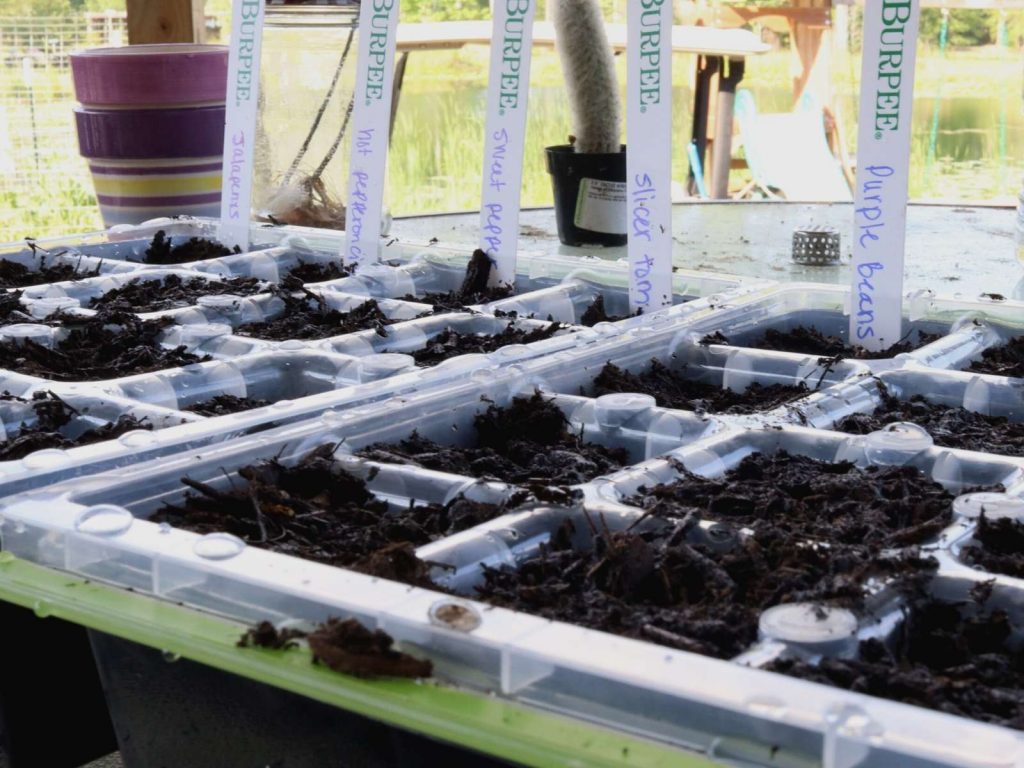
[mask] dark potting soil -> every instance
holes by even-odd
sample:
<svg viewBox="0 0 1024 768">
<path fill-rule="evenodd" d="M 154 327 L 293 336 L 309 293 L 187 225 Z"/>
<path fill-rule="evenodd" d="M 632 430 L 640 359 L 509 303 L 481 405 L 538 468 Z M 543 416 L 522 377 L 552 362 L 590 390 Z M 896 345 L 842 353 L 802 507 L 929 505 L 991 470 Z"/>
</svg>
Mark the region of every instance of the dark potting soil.
<svg viewBox="0 0 1024 768">
<path fill-rule="evenodd" d="M 616 322 L 627 318 L 630 315 L 608 315 L 605 310 L 604 297 L 599 294 L 590 305 L 586 309 L 580 317 L 579 324 L 588 327 L 592 327 L 597 324 L 603 322 Z"/>
<path fill-rule="evenodd" d="M 547 483 L 565 486 L 579 484 L 630 464 L 627 451 L 584 442 L 579 435 L 572 432 L 562 410 L 536 392 L 532 397 L 515 397 L 509 407 L 501 408 L 492 404 L 473 420 L 477 439 L 472 447 L 442 446 L 415 433 L 398 443 L 372 445 L 359 452 L 360 456 L 386 463 L 409 463 L 426 468 L 482 478 L 494 478 L 508 483 L 524 485 L 542 495 Z"/>
<path fill-rule="evenodd" d="M 633 374 L 608 362 L 594 380 L 589 396 L 596 397 L 607 394 L 628 392 L 652 395 L 660 407 L 691 410 L 702 413 L 717 413 L 737 415 L 767 411 L 807 395 L 811 391 L 804 385 L 797 386 L 777 384 L 765 385 L 754 383 L 742 393 L 687 378 L 684 373 L 672 370 L 657 360 L 652 360 L 650 367 L 639 374 Z"/>
<path fill-rule="evenodd" d="M 571 548 L 571 528 L 559 530 L 542 552 L 516 569 L 489 569 L 478 591 L 481 598 L 497 605 L 720 658 L 734 657 L 756 641 L 760 612 L 777 604 L 808 601 L 858 608 L 871 577 L 925 578 L 936 564 L 913 553 L 893 554 L 888 547 L 924 542 L 950 520 L 952 495 L 911 467 L 859 469 L 850 464 L 830 464 L 783 453 L 774 456 L 752 455 L 722 478 L 711 480 L 688 474 L 674 483 L 650 489 L 630 501 L 646 509 L 654 520 L 642 529 L 610 532 L 599 518 L 590 520 L 593 548 L 584 552 Z M 714 548 L 697 525 L 702 518 L 718 522 Z M 740 526 L 753 529 L 750 537 L 736 535 Z"/>
<path fill-rule="evenodd" d="M 813 326 L 800 326 L 787 331 L 768 329 L 762 337 L 742 345 L 751 348 L 816 355 L 832 358 L 874 359 L 887 358 L 910 351 L 938 339 L 940 335 L 917 332 L 913 340 L 904 339 L 881 351 L 870 351 L 860 346 L 849 344 L 839 337 L 824 334 Z M 704 338 L 701 343 L 722 344 L 730 344 L 729 338 L 717 332 Z"/>
<path fill-rule="evenodd" d="M 198 297 L 212 295 L 250 295 L 267 290 L 267 285 L 254 278 L 234 278 L 210 280 L 198 277 L 184 278 L 178 275 L 169 275 L 160 280 L 133 280 L 122 287 L 114 289 L 90 301 L 89 306 L 95 308 L 109 306 L 127 311 L 142 312 L 163 311 L 192 305 Z"/>
<path fill-rule="evenodd" d="M 417 296 L 409 294 L 400 298 L 403 300 L 433 305 L 435 313 L 465 311 L 469 306 L 507 298 L 515 292 L 509 285 L 488 286 L 488 282 L 494 263 L 483 250 L 477 249 L 471 256 L 462 285 L 457 291 L 427 293 Z"/>
<path fill-rule="evenodd" d="M 916 395 L 908 400 L 901 400 L 883 392 L 883 404 L 872 414 L 854 414 L 843 419 L 835 426 L 838 431 L 855 434 L 869 434 L 893 422 L 912 422 L 926 429 L 932 436 L 936 445 L 941 446 L 1015 456 L 1024 456 L 1024 423 L 1010 421 L 1006 418 L 988 416 L 961 408 L 929 403 L 924 397 Z"/>
<path fill-rule="evenodd" d="M 74 280 L 97 276 L 99 272 L 99 268 L 83 271 L 70 264 L 59 264 L 51 266 L 41 263 L 39 269 L 32 269 L 22 264 L 7 260 L 0 260 L 0 288 L 17 288 L 46 283 Z"/>
<path fill-rule="evenodd" d="M 968 370 L 984 373 L 1012 377 L 1024 377 L 1024 336 L 1018 336 L 1006 344 L 996 347 L 989 348 L 984 351 L 980 360 L 975 361 L 969 366 Z"/>
<path fill-rule="evenodd" d="M 241 249 L 237 246 L 231 249 L 215 241 L 206 238 L 194 237 L 176 245 L 172 245 L 172 238 L 167 237 L 165 230 L 159 230 L 155 234 L 151 243 L 144 253 L 144 262 L 150 264 L 170 264 L 185 263 L 222 257 L 228 255 L 242 253 Z"/>
<path fill-rule="evenodd" d="M 36 416 L 34 424 L 30 425 L 23 422 L 18 429 L 17 434 L 0 443 L 0 461 L 10 461 L 20 459 L 36 451 L 44 449 L 67 449 L 113 439 L 132 430 L 151 430 L 153 425 L 126 414 L 119 416 L 116 421 L 86 431 L 72 440 L 60 432 L 73 418 L 82 413 L 51 392 L 35 392 L 30 400 L 13 396 L 7 393 L 0 394 L 0 400 L 31 403 Z"/>
<path fill-rule="evenodd" d="M 280 341 L 291 339 L 320 339 L 365 330 L 374 330 L 378 335 L 386 336 L 385 326 L 396 322 L 385 315 L 375 300 L 369 300 L 348 312 L 341 312 L 328 306 L 324 299 L 312 292 L 303 290 L 299 297 L 281 290 L 277 295 L 285 302 L 285 309 L 275 319 L 244 324 L 235 329 L 236 334 L 260 339 Z"/>
<path fill-rule="evenodd" d="M 275 459 L 244 467 L 238 473 L 243 480 L 223 490 L 185 478 L 181 481 L 191 489 L 180 504 L 163 506 L 151 519 L 199 533 L 226 531 L 255 546 L 421 586 L 433 586 L 426 574 L 430 567 L 415 557 L 415 547 L 474 526 L 503 513 L 504 507 L 479 503 L 459 497 L 446 505 L 415 506 L 400 512 L 389 511 L 388 504 L 372 494 L 365 482 L 336 465 L 332 458 L 335 446 L 326 445 L 312 452 L 294 466 L 285 466 Z"/>
<path fill-rule="evenodd" d="M 31 316 L 21 302 L 22 292 L 18 291 L 11 291 L 9 292 L 0 292 L 0 324 L 4 325 L 18 323 L 37 323 L 39 321 Z"/>
<path fill-rule="evenodd" d="M 806 680 L 1013 728 L 1024 729 L 1024 652 L 1018 644 L 1008 642 L 1011 633 L 1018 634 L 1022 627 L 1015 627 L 1005 610 L 970 603 L 956 604 L 920 596 L 910 599 L 906 617 L 894 643 L 888 645 L 874 638 L 860 643 L 858 658 L 853 660 L 826 658 L 817 665 L 794 659 L 780 659 L 770 664 L 767 669 Z"/>
<path fill-rule="evenodd" d="M 107 379 L 185 365 L 210 359 L 190 353 L 184 346 L 165 348 L 158 343 L 161 332 L 173 322 L 167 317 L 141 321 L 135 314 L 105 307 L 91 317 L 64 315 L 57 316 L 69 333 L 51 349 L 31 341 L 0 344 L 0 368 L 59 381 L 90 381 Z"/>
<path fill-rule="evenodd" d="M 420 366 L 429 367 L 455 356 L 473 353 L 488 353 L 510 344 L 526 344 L 552 337 L 564 326 L 558 323 L 552 323 L 545 327 L 530 329 L 517 328 L 512 323 L 499 333 L 487 335 L 459 332 L 449 327 L 432 338 L 425 347 L 411 353 Z"/>
<path fill-rule="evenodd" d="M 289 628 L 278 630 L 266 620 L 246 632 L 237 644 L 241 647 L 261 647 L 281 650 L 297 646 L 300 639 L 305 639 L 313 655 L 313 663 L 321 663 L 335 671 L 361 677 L 401 677 L 420 678 L 432 676 L 432 663 L 428 660 L 421 660 L 392 649 L 394 639 L 382 630 L 371 631 L 354 619 L 343 620 L 331 618 L 309 633 Z"/>
<path fill-rule="evenodd" d="M 979 518 L 972 542 L 961 550 L 961 560 L 989 572 L 1003 574 L 1024 579 L 1024 524 L 1008 518 L 1002 518 L 991 520 L 983 515 Z"/>
<path fill-rule="evenodd" d="M 269 405 L 271 401 L 223 394 L 182 409 L 186 411 L 209 417 L 214 417 L 241 412 Z"/>
<path fill-rule="evenodd" d="M 282 281 L 282 285 L 286 287 L 297 287 L 307 283 L 321 282 L 338 279 L 350 275 L 353 271 L 353 267 L 337 262 L 320 263 L 300 261 L 299 265 L 291 269 Z"/>
</svg>

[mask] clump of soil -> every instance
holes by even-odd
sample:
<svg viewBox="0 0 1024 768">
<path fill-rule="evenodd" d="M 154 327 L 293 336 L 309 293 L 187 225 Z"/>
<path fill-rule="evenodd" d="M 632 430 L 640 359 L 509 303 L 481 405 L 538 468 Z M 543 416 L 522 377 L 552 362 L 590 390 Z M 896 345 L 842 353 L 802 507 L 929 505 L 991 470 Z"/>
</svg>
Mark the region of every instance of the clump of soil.
<svg viewBox="0 0 1024 768">
<path fill-rule="evenodd" d="M 588 327 L 592 327 L 597 324 L 603 322 L 617 322 L 631 316 L 629 315 L 608 315 L 605 310 L 604 297 L 599 294 L 592 303 L 587 308 L 580 317 L 579 324 Z M 640 311 L 636 313 L 639 315 Z"/>
<path fill-rule="evenodd" d="M 210 239 L 195 237 L 177 245 L 172 245 L 172 238 L 168 237 L 164 230 L 159 230 L 155 234 L 151 243 L 144 253 L 144 262 L 151 264 L 171 264 L 184 263 L 216 258 L 228 255 L 242 253 L 240 247 L 236 246 L 232 249 Z"/>
<path fill-rule="evenodd" d="M 911 351 L 938 339 L 940 335 L 918 332 L 916 340 L 904 339 L 881 351 L 870 351 L 860 346 L 849 344 L 837 336 L 826 335 L 813 326 L 800 326 L 787 331 L 768 329 L 762 337 L 743 345 L 752 348 L 816 355 L 832 358 L 875 359 L 888 358 Z M 719 332 L 704 338 L 703 343 L 730 344 L 729 339 Z"/>
<path fill-rule="evenodd" d="M 342 278 L 350 275 L 353 271 L 353 267 L 334 261 L 326 263 L 306 262 L 300 261 L 299 265 L 291 269 L 282 281 L 282 285 L 289 287 L 298 287 L 306 283 L 322 282 Z"/>
<path fill-rule="evenodd" d="M 432 338 L 425 347 L 412 353 L 417 363 L 424 367 L 429 367 L 455 356 L 473 353 L 488 353 L 510 344 L 526 344 L 550 338 L 565 326 L 556 322 L 543 327 L 531 329 L 523 329 L 510 324 L 499 333 L 487 335 L 459 332 L 449 327 Z"/>
<path fill-rule="evenodd" d="M 920 521 L 950 516 L 951 495 L 913 470 L 861 471 L 848 464 L 833 465 L 783 454 L 777 457 L 755 455 L 717 482 L 689 475 L 674 484 L 655 488 L 637 500 L 656 521 L 642 529 L 612 532 L 599 520 L 590 520 L 593 547 L 582 551 L 572 548 L 572 525 L 557 532 L 542 552 L 516 568 L 487 569 L 478 596 L 497 605 L 720 658 L 735 657 L 757 640 L 760 612 L 774 605 L 806 601 L 860 607 L 869 578 L 923 578 L 933 571 L 936 562 L 910 554 L 893 554 L 888 543 L 912 543 L 927 538 Z M 720 521 L 714 547 L 698 522 L 704 518 Z M 753 528 L 749 536 L 738 534 L 739 527 Z"/>
<path fill-rule="evenodd" d="M 136 279 L 119 288 L 114 289 L 90 301 L 89 306 L 95 308 L 109 306 L 127 311 L 142 312 L 163 311 L 192 305 L 199 296 L 230 294 L 237 295 L 250 295 L 267 290 L 267 285 L 255 278 L 236 278 L 209 280 L 200 277 L 184 278 L 178 275 L 169 275 L 160 280 Z"/>
<path fill-rule="evenodd" d="M 0 400 L 30 403 L 36 415 L 35 422 L 31 425 L 23 422 L 19 427 L 16 435 L 0 443 L 0 461 L 9 461 L 21 459 L 36 451 L 44 449 L 67 449 L 113 439 L 132 430 L 152 430 L 152 425 L 131 415 L 123 414 L 115 421 L 86 431 L 74 439 L 67 438 L 61 431 L 75 416 L 84 415 L 52 392 L 35 392 L 30 400 L 13 396 L 7 393 L 0 394 Z"/>
<path fill-rule="evenodd" d="M 988 416 L 962 408 L 930 403 L 922 396 L 916 395 L 907 400 L 897 399 L 883 390 L 881 406 L 872 414 L 852 414 L 835 425 L 838 431 L 855 434 L 869 434 L 893 422 L 912 422 L 926 429 L 932 436 L 936 445 L 941 446 L 1015 456 L 1024 456 L 1024 423 L 1010 421 L 1006 418 Z"/>
<path fill-rule="evenodd" d="M 99 267 L 92 270 L 81 271 L 75 265 L 67 264 L 59 264 L 48 266 L 43 261 L 35 271 L 22 264 L 4 259 L 0 261 L 0 288 L 17 288 L 47 283 L 75 280 L 97 276 L 99 272 Z"/>
<path fill-rule="evenodd" d="M 494 263 L 483 250 L 476 249 L 467 266 L 465 277 L 462 284 L 458 290 L 441 293 L 427 293 L 420 296 L 406 295 L 401 300 L 424 303 L 433 305 L 435 313 L 466 311 L 469 306 L 503 299 L 513 295 L 514 289 L 508 285 L 488 286 L 488 282 Z"/>
<path fill-rule="evenodd" d="M 260 339 L 280 341 L 291 339 L 321 339 L 371 329 L 381 336 L 387 336 L 385 326 L 396 322 L 385 315 L 375 300 L 369 300 L 348 312 L 341 312 L 329 306 L 323 298 L 312 292 L 303 289 L 298 297 L 282 290 L 277 294 L 285 304 L 285 309 L 275 319 L 244 324 L 235 329 L 236 334 Z"/>
<path fill-rule="evenodd" d="M 961 550 L 961 559 L 968 564 L 976 566 L 988 572 L 1003 574 L 1024 579 L 1024 524 L 1009 518 L 999 518 L 992 521 L 982 514 L 979 518 L 973 538 L 973 542 Z"/>
<path fill-rule="evenodd" d="M 265 621 L 245 633 L 237 644 L 241 647 L 261 647 L 282 650 L 298 646 L 298 639 L 305 639 L 313 655 L 313 663 L 321 663 L 335 671 L 360 677 L 399 677 L 420 678 L 431 677 L 433 664 L 428 660 L 421 660 L 393 649 L 394 639 L 382 630 L 370 631 L 355 619 L 342 620 L 330 618 L 308 634 L 296 629 L 275 629 L 273 625 Z"/>
<path fill-rule="evenodd" d="M 509 408 L 501 408 L 492 404 L 473 421 L 477 440 L 472 448 L 440 445 L 415 433 L 398 443 L 373 445 L 359 452 L 364 457 L 387 463 L 410 463 L 426 468 L 477 477 L 495 478 L 505 482 L 533 487 L 553 483 L 563 486 L 577 485 L 630 464 L 627 451 L 584 442 L 580 436 L 568 430 L 569 424 L 561 410 L 538 392 L 530 397 L 514 398 Z"/>
<path fill-rule="evenodd" d="M 1024 654 L 1019 645 L 1009 642 L 1011 634 L 1019 633 L 1007 613 L 1000 609 L 985 610 L 981 605 L 957 604 L 919 596 L 911 600 L 895 643 L 886 644 L 876 639 L 866 640 L 859 645 L 859 658 L 853 660 L 825 658 L 817 665 L 794 659 L 780 659 L 767 666 L 770 670 L 810 681 L 1012 728 L 1024 729 Z"/>
<path fill-rule="evenodd" d="M 754 383 L 742 393 L 707 383 L 689 379 L 682 373 L 669 368 L 657 360 L 652 360 L 650 367 L 636 375 L 608 362 L 594 381 L 589 395 L 596 397 L 607 394 L 625 392 L 647 394 L 655 397 L 658 407 L 692 410 L 701 413 L 717 413 L 735 415 L 749 414 L 773 409 L 807 395 L 811 391 L 804 385 L 762 384 Z"/>
<path fill-rule="evenodd" d="M 26 312 L 26 308 L 21 303 L 22 292 L 18 291 L 11 291 L 9 292 L 0 292 L 0 324 L 29 323 L 35 323 L 39 321 Z"/>
<path fill-rule="evenodd" d="M 415 585 L 433 587 L 427 575 L 428 565 L 414 557 L 414 547 L 480 524 L 504 512 L 504 507 L 479 503 L 459 497 L 446 505 L 414 506 L 400 512 L 390 511 L 387 503 L 372 494 L 365 482 L 336 465 L 332 458 L 335 446 L 326 445 L 312 452 L 294 466 L 286 466 L 275 459 L 241 468 L 238 473 L 245 483 L 238 482 L 223 490 L 184 477 L 182 482 L 191 489 L 179 504 L 167 504 L 151 519 L 202 534 L 223 531 L 239 536 L 249 544 L 323 563 L 350 568 L 384 578 L 395 578 Z"/>
<path fill-rule="evenodd" d="M 1024 336 L 1018 336 L 1006 344 L 984 350 L 981 359 L 973 362 L 968 369 L 977 372 L 1019 378 L 1024 377 Z"/>
<path fill-rule="evenodd" d="M 186 411 L 209 417 L 221 416 L 245 411 L 269 405 L 270 401 L 261 399 L 233 396 L 235 395 L 222 394 L 183 409 Z"/>
<path fill-rule="evenodd" d="M 91 317 L 60 315 L 59 319 L 68 333 L 51 349 L 31 341 L 0 344 L 0 368 L 59 381 L 95 381 L 175 367 L 210 360 L 209 356 L 200 357 L 187 351 L 185 346 L 170 348 L 161 346 L 159 339 L 164 329 L 174 322 L 169 318 L 142 320 L 132 313 L 104 307 Z"/>
</svg>

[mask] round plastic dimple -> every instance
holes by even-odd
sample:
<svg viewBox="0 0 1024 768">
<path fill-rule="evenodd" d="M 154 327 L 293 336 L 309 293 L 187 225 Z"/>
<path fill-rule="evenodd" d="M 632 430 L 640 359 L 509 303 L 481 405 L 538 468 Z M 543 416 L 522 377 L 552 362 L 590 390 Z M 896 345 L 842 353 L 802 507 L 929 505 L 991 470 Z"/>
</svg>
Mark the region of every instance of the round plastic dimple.
<svg viewBox="0 0 1024 768">
<path fill-rule="evenodd" d="M 231 334 L 232 329 L 230 325 L 222 323 L 200 323 L 177 326 L 177 336 L 176 341 L 187 346 L 198 346 L 212 339 Z"/>
<path fill-rule="evenodd" d="M 74 523 L 75 528 L 78 532 L 100 536 L 115 536 L 123 533 L 131 527 L 134 518 L 130 511 L 122 507 L 108 504 L 101 504 L 90 507 L 82 512 L 76 519 Z"/>
<path fill-rule="evenodd" d="M 637 414 L 648 410 L 656 406 L 656 400 L 653 396 L 637 393 L 617 393 L 600 396 L 596 398 L 594 406 L 595 419 L 602 428 L 614 428 L 618 427 Z"/>
<path fill-rule="evenodd" d="M 865 456 L 871 463 L 879 465 L 901 465 L 920 452 L 933 446 L 933 437 L 923 428 L 910 422 L 896 422 L 869 434 L 864 438 Z"/>
<path fill-rule="evenodd" d="M 246 545 L 239 537 L 226 533 L 209 533 L 196 540 L 193 546 L 193 551 L 197 556 L 210 560 L 225 560 L 238 555 L 245 549 Z"/>
<path fill-rule="evenodd" d="M 461 602 L 449 599 L 442 599 L 430 606 L 428 613 L 428 617 L 431 624 L 466 633 L 471 632 L 479 627 L 482 622 L 482 617 L 475 607 Z"/>
<path fill-rule="evenodd" d="M 25 457 L 22 461 L 24 467 L 30 469 L 47 469 L 54 468 L 68 464 L 71 460 L 66 450 L 53 448 L 55 449 L 45 449 L 34 452 Z"/>
<path fill-rule="evenodd" d="M 133 430 L 123 434 L 117 439 L 120 444 L 131 448 L 145 447 L 153 444 L 157 442 L 157 438 L 150 430 Z"/>
<path fill-rule="evenodd" d="M 295 339 L 289 339 L 278 343 L 278 349 L 286 351 L 300 351 L 308 348 L 308 343 Z"/>
<path fill-rule="evenodd" d="M 844 609 L 808 603 L 795 603 L 771 607 L 760 615 L 759 630 L 762 638 L 811 647 L 820 648 L 821 652 L 836 652 L 843 646 L 855 641 L 858 623 L 854 613 Z"/>
<path fill-rule="evenodd" d="M 196 298 L 196 304 L 202 307 L 221 311 L 237 309 L 244 297 L 232 294 L 222 294 L 224 295 L 201 296 Z"/>
<path fill-rule="evenodd" d="M 953 502 L 953 510 L 955 514 L 972 519 L 980 517 L 983 512 L 987 519 L 1011 519 L 1024 522 L 1024 499 L 1004 493 L 996 492 L 975 492 L 958 496 Z"/>
</svg>

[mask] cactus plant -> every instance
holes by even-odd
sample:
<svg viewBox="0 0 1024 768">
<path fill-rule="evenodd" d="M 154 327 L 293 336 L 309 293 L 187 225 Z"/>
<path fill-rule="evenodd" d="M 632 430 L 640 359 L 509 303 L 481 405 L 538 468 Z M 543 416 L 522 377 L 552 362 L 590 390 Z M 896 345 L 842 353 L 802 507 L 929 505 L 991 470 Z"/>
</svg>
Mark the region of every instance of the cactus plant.
<svg viewBox="0 0 1024 768">
<path fill-rule="evenodd" d="M 550 0 L 554 2 L 552 19 L 556 32 L 556 43 L 566 84 L 575 131 L 574 149 L 578 153 L 617 153 L 620 149 L 621 106 L 612 50 L 608 42 L 602 16 L 597 0 Z"/>
</svg>

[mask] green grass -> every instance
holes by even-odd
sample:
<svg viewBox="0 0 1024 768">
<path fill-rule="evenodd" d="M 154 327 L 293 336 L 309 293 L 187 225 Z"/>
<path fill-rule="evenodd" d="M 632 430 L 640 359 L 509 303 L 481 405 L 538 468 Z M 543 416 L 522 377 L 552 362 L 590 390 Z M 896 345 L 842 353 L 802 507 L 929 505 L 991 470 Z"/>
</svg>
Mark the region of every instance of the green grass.
<svg viewBox="0 0 1024 768">
<path fill-rule="evenodd" d="M 911 196 L 955 200 L 1008 199 L 1019 191 L 1024 161 L 1024 114 L 1021 97 L 1021 64 L 1018 54 L 995 48 L 950 51 L 945 58 L 928 46 L 919 53 L 912 160 Z M 459 51 L 416 52 L 411 57 L 390 156 L 387 203 L 395 215 L 474 209 L 478 205 L 482 163 L 484 103 L 488 48 L 471 45 Z M 0 175 L 0 242 L 29 235 L 56 235 L 91 229 L 100 225 L 86 166 L 78 156 L 72 117 L 73 96 L 68 72 L 37 72 L 34 83 L 36 141 L 34 146 L 26 91 L 19 69 L 0 68 L 0 156 L 6 123 L 16 174 Z M 550 205 L 550 185 L 544 166 L 543 147 L 563 141 L 572 130 L 557 57 L 551 49 L 538 49 L 534 55 L 522 199 L 528 206 Z M 762 111 L 782 111 L 791 107 L 791 61 L 789 51 L 778 51 L 750 60 L 743 86 L 752 89 Z M 673 179 L 682 183 L 686 175 L 685 144 L 689 137 L 693 56 L 674 57 L 675 94 Z M 856 137 L 855 122 L 859 62 L 841 52 L 833 60 L 835 99 L 852 154 Z M 935 157 L 930 157 L 931 115 L 938 102 L 939 118 Z M 336 160 L 329 180 L 336 189 L 343 188 L 342 165 Z M 734 170 L 731 185 L 739 187 L 749 174 Z M 284 144 L 301 132 L 301 124 L 276 143 Z M 618 57 L 619 75 L 624 87 L 624 58 Z"/>
</svg>

